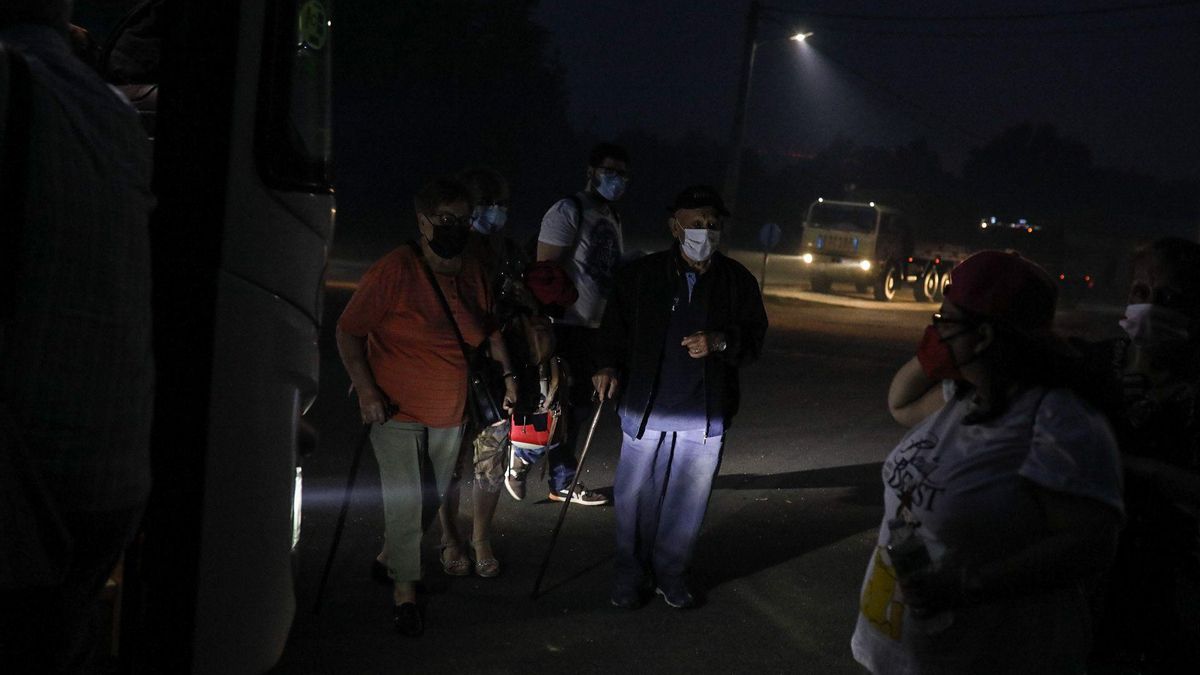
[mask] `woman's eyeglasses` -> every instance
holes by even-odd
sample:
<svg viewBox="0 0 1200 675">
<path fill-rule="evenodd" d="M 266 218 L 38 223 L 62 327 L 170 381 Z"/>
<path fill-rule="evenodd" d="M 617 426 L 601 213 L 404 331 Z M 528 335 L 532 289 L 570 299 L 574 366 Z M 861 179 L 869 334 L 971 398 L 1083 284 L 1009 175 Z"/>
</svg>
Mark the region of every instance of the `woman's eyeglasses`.
<svg viewBox="0 0 1200 675">
<path fill-rule="evenodd" d="M 976 321 L 964 318 L 956 318 L 944 316 L 940 313 L 934 313 L 931 317 L 931 322 L 933 326 L 952 325 L 962 325 L 967 326 L 974 325 Z"/>
<path fill-rule="evenodd" d="M 457 216 L 451 213 L 435 213 L 433 214 L 425 214 L 426 218 L 435 225 L 442 226 L 455 226 L 463 228 L 470 227 L 470 216 Z"/>
</svg>

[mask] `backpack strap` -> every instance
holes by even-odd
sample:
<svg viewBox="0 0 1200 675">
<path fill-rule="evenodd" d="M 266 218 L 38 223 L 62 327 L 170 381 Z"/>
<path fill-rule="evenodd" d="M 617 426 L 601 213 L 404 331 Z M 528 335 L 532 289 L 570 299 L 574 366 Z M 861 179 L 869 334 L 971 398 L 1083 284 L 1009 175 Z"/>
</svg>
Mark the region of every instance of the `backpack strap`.
<svg viewBox="0 0 1200 675">
<path fill-rule="evenodd" d="M 581 237 L 581 233 L 584 219 L 584 209 L 581 201 L 577 193 L 572 193 L 566 197 L 573 205 L 577 216 L 576 231 L 574 240 L 570 248 L 573 255 Z"/>
</svg>

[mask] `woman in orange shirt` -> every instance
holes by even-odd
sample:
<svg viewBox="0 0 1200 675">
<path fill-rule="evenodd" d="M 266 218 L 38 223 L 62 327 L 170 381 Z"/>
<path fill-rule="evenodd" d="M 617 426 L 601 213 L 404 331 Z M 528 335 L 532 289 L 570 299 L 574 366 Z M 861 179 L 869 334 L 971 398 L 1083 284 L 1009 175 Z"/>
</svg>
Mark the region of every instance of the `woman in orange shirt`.
<svg viewBox="0 0 1200 675">
<path fill-rule="evenodd" d="M 414 201 L 420 237 L 417 246 L 400 246 L 374 264 L 364 276 L 338 322 L 336 336 L 339 352 L 358 396 L 362 423 L 372 425 L 371 438 L 380 469 L 385 515 L 385 552 L 388 572 L 394 583 L 394 625 L 401 634 L 416 636 L 423 632 L 423 621 L 414 586 L 420 578 L 420 548 L 423 531 L 420 463 L 427 460 L 433 471 L 440 501 L 444 497 L 462 439 L 467 391 L 467 364 L 454 328 L 423 266 L 430 267 L 464 340 L 471 346 L 488 341 L 492 357 L 509 373 L 509 358 L 492 316 L 492 297 L 480 260 L 465 253 L 472 204 L 468 189 L 453 178 L 436 178 L 420 190 Z M 515 381 L 507 377 L 504 407 L 510 411 L 517 392 Z"/>
</svg>

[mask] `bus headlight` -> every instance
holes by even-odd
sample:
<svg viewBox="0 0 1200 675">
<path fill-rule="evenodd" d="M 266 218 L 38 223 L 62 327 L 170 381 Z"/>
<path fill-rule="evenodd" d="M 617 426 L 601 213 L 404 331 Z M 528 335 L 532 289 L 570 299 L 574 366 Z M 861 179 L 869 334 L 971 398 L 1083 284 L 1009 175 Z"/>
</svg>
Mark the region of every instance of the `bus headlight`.
<svg viewBox="0 0 1200 675">
<path fill-rule="evenodd" d="M 814 259 L 812 253 L 804 253 L 801 257 L 804 263 L 808 264 L 812 263 Z"/>
<path fill-rule="evenodd" d="M 864 271 L 870 271 L 872 265 L 870 261 L 866 260 L 861 260 L 859 263 L 860 268 Z"/>
</svg>

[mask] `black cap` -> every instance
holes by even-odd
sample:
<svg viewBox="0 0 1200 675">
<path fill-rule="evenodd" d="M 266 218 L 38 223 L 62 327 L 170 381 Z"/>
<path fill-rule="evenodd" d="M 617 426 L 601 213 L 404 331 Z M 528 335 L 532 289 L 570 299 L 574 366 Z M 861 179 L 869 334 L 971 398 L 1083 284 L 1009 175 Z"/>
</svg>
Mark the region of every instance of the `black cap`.
<svg viewBox="0 0 1200 675">
<path fill-rule="evenodd" d="M 702 185 L 695 185 L 685 189 L 676 196 L 674 204 L 669 210 L 673 212 L 680 209 L 697 209 L 707 207 L 712 207 L 722 216 L 730 215 L 724 204 L 720 194 L 710 186 Z"/>
</svg>

